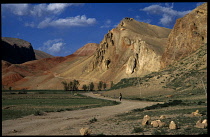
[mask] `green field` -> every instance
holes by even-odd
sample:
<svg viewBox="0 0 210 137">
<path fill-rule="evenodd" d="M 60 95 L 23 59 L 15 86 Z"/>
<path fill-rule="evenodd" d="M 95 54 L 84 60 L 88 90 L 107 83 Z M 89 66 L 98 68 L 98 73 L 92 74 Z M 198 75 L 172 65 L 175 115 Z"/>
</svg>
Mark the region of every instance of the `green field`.
<svg viewBox="0 0 210 137">
<path fill-rule="evenodd" d="M 112 105 L 114 105 L 118 104 L 117 102 L 93 98 L 84 96 L 80 94 L 78 94 L 79 92 L 61 91 L 27 91 L 27 94 L 19 94 L 19 92 L 9 91 L 5 91 L 3 92 L 2 93 L 2 121 L 5 120 L 18 118 L 29 115 L 33 114 L 36 115 L 41 115 L 45 113 L 43 112 L 54 112 L 69 111 L 79 109 L 83 109 L 97 107 Z"/>
</svg>

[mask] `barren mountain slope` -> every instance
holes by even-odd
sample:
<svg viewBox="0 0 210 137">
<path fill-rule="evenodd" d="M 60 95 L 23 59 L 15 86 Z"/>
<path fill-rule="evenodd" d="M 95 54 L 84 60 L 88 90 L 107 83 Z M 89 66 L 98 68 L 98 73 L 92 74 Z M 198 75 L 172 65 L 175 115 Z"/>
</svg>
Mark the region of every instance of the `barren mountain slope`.
<svg viewBox="0 0 210 137">
<path fill-rule="evenodd" d="M 49 58 L 55 57 L 54 56 L 39 50 L 36 50 L 34 49 L 36 59 Z"/>
</svg>

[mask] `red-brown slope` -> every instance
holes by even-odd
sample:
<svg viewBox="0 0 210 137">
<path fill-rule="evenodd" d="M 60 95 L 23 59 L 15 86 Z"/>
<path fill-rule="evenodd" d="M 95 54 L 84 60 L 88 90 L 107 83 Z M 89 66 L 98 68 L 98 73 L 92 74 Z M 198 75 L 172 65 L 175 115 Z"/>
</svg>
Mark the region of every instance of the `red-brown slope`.
<svg viewBox="0 0 210 137">
<path fill-rule="evenodd" d="M 65 57 L 59 57 L 47 58 L 36 60 L 30 61 L 20 64 L 12 64 L 6 61 L 2 60 L 2 84 L 6 87 L 12 86 L 15 89 L 20 89 L 24 88 L 31 89 L 35 85 L 39 85 L 43 83 L 47 83 L 52 80 L 52 82 L 54 77 L 61 69 L 65 69 L 68 65 L 80 60 L 81 59 L 85 57 L 87 57 L 93 54 L 97 47 L 97 44 L 93 43 L 89 43 L 91 44 L 87 44 L 83 47 L 78 50 L 73 54 L 69 55 Z M 32 81 L 34 82 L 29 82 Z"/>
<path fill-rule="evenodd" d="M 93 55 L 97 48 L 98 48 L 99 44 L 95 43 L 89 43 L 85 45 L 79 49 L 75 52 L 74 51 L 73 55 L 82 56 L 89 56 Z"/>
<path fill-rule="evenodd" d="M 21 80 L 21 79 L 25 77 L 16 72 L 10 72 L 8 73 L 4 75 L 3 74 L 2 81 L 2 85 L 6 85 L 4 86 L 10 85 L 17 81 Z"/>
<path fill-rule="evenodd" d="M 17 85 L 14 83 L 24 78 L 25 77 L 29 76 L 33 76 L 35 77 L 39 75 L 43 75 L 47 74 L 44 72 L 47 71 L 54 67 L 60 63 L 66 60 L 66 58 L 64 57 L 56 57 L 52 58 L 48 58 L 37 60 L 26 62 L 22 64 L 11 64 L 7 62 L 2 60 L 2 85 L 12 86 Z M 34 79 L 30 79 L 28 80 L 32 80 Z"/>
</svg>

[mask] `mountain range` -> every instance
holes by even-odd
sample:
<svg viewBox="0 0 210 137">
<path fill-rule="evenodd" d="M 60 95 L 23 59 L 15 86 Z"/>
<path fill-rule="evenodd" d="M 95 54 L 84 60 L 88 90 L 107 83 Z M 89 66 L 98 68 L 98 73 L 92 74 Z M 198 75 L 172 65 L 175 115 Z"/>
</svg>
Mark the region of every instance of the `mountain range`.
<svg viewBox="0 0 210 137">
<path fill-rule="evenodd" d="M 82 85 L 92 82 L 97 84 L 101 81 L 107 84 L 108 89 L 112 81 L 115 85 L 115 89 L 118 85 L 127 84 L 129 83 L 123 83 L 123 80 L 137 77 L 142 78 L 149 75 L 167 70 L 172 67 L 177 69 L 173 72 L 174 75 L 164 74 L 164 77 L 175 79 L 187 74 L 193 70 L 198 70 L 196 74 L 203 72 L 201 76 L 205 78 L 207 66 L 207 47 L 207 3 L 204 3 L 183 17 L 184 18 L 177 19 L 173 29 L 165 28 L 138 21 L 132 18 L 126 17 L 119 23 L 117 27 L 110 30 L 107 33 L 99 44 L 93 43 L 88 43 L 74 53 L 65 57 L 54 57 L 42 52 L 33 49 L 32 45 L 28 42 L 15 38 L 2 38 L 3 53 L 9 53 L 2 55 L 2 85 L 3 89 L 7 89 L 10 87 L 15 90 L 24 89 L 32 89 L 36 90 L 47 89 L 63 89 L 62 81 L 71 81 L 75 79 L 79 81 L 80 85 L 79 89 L 82 89 Z M 130 86 L 135 86 L 136 81 L 134 80 Z M 155 84 L 155 80 L 150 82 L 150 84 Z M 156 83 L 161 88 L 164 86 Z M 168 82 L 167 87 L 173 86 L 169 84 Z M 188 61 L 193 58 L 195 60 Z"/>
</svg>

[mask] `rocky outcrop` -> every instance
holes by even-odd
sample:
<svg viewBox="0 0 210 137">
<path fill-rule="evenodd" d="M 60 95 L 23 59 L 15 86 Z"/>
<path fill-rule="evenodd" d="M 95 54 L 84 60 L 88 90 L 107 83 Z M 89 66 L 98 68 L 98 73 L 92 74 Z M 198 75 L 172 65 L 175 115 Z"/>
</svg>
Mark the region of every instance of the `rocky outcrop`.
<svg viewBox="0 0 210 137">
<path fill-rule="evenodd" d="M 198 120 L 196 123 L 195 127 L 200 128 L 207 128 L 207 119 L 204 119 L 202 123 L 202 120 Z"/>
<path fill-rule="evenodd" d="M 142 121 L 142 124 L 143 126 L 148 125 L 150 120 L 151 120 L 150 116 L 146 115 L 145 115 Z"/>
<path fill-rule="evenodd" d="M 166 28 L 156 26 L 141 22 L 139 22 L 132 18 L 124 18 L 117 27 L 111 30 L 105 35 L 103 40 L 100 43 L 94 54 L 93 58 L 90 62 L 87 68 L 86 72 L 95 72 L 104 73 L 103 79 L 110 79 L 106 77 L 111 76 L 110 72 L 115 72 L 119 71 L 123 73 L 115 73 L 115 76 L 112 75 L 112 78 L 118 81 L 122 78 L 127 77 L 147 74 L 151 72 L 160 70 L 160 61 L 162 54 L 165 49 L 166 40 L 171 30 Z"/>
<path fill-rule="evenodd" d="M 166 123 L 159 120 L 156 120 L 151 122 L 152 127 L 162 127 L 166 126 Z"/>
<path fill-rule="evenodd" d="M 85 135 L 90 135 L 92 132 L 92 130 L 88 128 L 81 128 L 80 130 L 80 134 L 84 136 Z"/>
<path fill-rule="evenodd" d="M 176 123 L 173 121 L 171 121 L 169 125 L 169 129 L 177 129 L 178 128 Z"/>
<path fill-rule="evenodd" d="M 164 68 L 169 65 L 176 61 L 180 60 L 180 59 L 189 55 L 207 42 L 207 3 L 205 3 L 200 6 L 199 6 L 191 12 L 183 17 L 184 18 L 177 19 L 176 23 L 168 38 L 167 44 L 167 48 L 163 54 L 161 61 L 161 68 Z"/>
<path fill-rule="evenodd" d="M 2 60 L 8 61 L 9 62 L 13 64 L 20 64 L 28 61 L 35 60 L 35 54 L 32 46 L 31 43 L 28 42 L 24 40 L 16 38 L 2 37 L 2 46 L 1 44 L 2 50 Z"/>
</svg>

